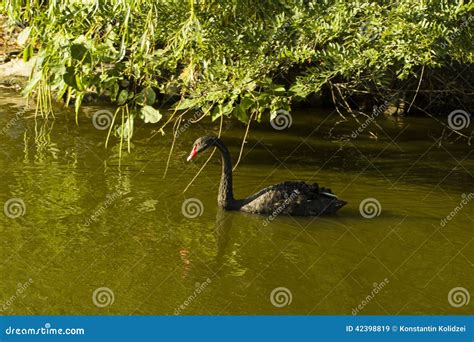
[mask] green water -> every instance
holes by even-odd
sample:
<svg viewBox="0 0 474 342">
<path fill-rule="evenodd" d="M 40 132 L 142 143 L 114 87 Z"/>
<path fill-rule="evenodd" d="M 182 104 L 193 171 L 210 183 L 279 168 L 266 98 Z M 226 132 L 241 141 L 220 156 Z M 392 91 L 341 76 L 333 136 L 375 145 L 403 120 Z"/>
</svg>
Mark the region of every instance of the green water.
<svg viewBox="0 0 474 342">
<path fill-rule="evenodd" d="M 465 141 L 450 139 L 438 145 L 442 127 L 428 118 L 379 119 L 383 132 L 378 131 L 379 139 L 370 138 L 368 128 L 355 140 L 343 139 L 359 126 L 351 121 L 336 125 L 337 115 L 309 110 L 293 113 L 293 125 L 280 132 L 265 124 L 252 127 L 234 182 L 236 197 L 246 196 L 266 186 L 285 180 L 301 179 L 327 186 L 349 203 L 335 216 L 320 218 L 278 217 L 271 222 L 265 217 L 219 211 L 215 205 L 220 171 L 219 159 L 214 157 L 186 193 L 181 193 L 205 161 L 209 151 L 189 165 L 185 160 L 194 140 L 201 135 L 217 132 L 218 126 L 207 122 L 194 125 L 181 134 L 176 142 L 166 178 L 162 178 L 172 140 L 170 134 L 149 139 L 152 127 L 139 125 L 132 142 L 132 155 L 125 153 L 119 170 L 118 145 L 115 139 L 107 150 L 103 146 L 106 133 L 94 128 L 90 119 L 100 107 L 87 107 L 77 127 L 71 110 L 57 109 L 55 122 L 34 121 L 32 110 L 22 113 L 26 101 L 14 93 L 0 90 L 0 166 L 1 180 L 0 205 L 13 198 L 23 200 L 25 210 L 22 216 L 0 214 L 0 314 L 351 314 L 356 307 L 359 314 L 473 314 L 473 302 L 458 308 L 449 304 L 448 294 L 452 288 L 463 287 L 474 296 L 473 201 L 469 202 L 443 226 L 440 221 L 462 202 L 462 195 L 474 192 L 472 148 Z M 236 161 L 244 128 L 236 122 L 224 123 L 222 135 Z M 381 204 L 380 216 L 363 218 L 358 205 L 366 198 L 374 198 Z M 202 202 L 202 214 L 193 219 L 183 216 L 182 203 L 191 197 Z M 273 290 L 283 286 L 292 303 L 281 307 L 273 305 L 270 299 Z M 103 297 L 92 295 L 102 287 L 110 289 Z"/>
</svg>

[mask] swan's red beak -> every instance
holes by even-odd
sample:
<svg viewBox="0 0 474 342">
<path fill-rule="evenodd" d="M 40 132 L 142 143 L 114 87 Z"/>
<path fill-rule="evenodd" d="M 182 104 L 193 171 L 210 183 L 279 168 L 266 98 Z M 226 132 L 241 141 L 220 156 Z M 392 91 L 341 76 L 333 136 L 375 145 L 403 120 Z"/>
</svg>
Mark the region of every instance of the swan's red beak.
<svg viewBox="0 0 474 342">
<path fill-rule="evenodd" d="M 197 150 L 196 146 L 194 146 L 190 154 L 187 158 L 187 160 L 188 162 L 194 159 L 197 155 Z"/>
</svg>

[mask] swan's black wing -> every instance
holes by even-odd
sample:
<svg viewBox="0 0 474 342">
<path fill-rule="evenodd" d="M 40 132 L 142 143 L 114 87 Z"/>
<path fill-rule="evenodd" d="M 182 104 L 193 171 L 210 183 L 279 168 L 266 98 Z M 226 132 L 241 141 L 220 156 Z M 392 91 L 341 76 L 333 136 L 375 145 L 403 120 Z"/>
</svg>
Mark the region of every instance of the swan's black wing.
<svg viewBox="0 0 474 342">
<path fill-rule="evenodd" d="M 312 184 L 308 184 L 304 182 L 284 182 L 266 188 L 251 196 L 245 199 L 240 201 L 240 210 L 246 212 L 262 214 L 274 216 L 283 215 L 308 216 L 318 216 L 323 214 L 334 213 L 347 203 L 337 199 L 330 189 L 320 188 L 317 183 Z"/>
</svg>

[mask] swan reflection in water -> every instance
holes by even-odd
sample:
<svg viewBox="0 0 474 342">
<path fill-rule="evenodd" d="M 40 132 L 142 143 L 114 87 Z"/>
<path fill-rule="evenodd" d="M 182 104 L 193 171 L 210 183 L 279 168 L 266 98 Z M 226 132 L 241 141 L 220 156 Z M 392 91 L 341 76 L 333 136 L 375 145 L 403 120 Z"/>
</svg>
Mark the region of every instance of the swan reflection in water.
<svg viewBox="0 0 474 342">
<path fill-rule="evenodd" d="M 223 265 L 225 261 L 225 256 L 229 242 L 230 238 L 230 232 L 232 228 L 233 224 L 233 220 L 234 214 L 227 212 L 222 209 L 218 208 L 216 214 L 215 228 L 214 232 L 216 240 L 216 249 L 215 264 L 217 268 L 216 271 L 218 271 Z"/>
</svg>

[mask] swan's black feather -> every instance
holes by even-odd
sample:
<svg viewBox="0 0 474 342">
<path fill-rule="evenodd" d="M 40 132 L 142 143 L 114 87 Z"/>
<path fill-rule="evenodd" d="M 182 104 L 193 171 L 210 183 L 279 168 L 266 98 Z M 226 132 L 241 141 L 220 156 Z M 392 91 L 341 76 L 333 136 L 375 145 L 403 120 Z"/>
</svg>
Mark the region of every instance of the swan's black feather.
<svg viewBox="0 0 474 342">
<path fill-rule="evenodd" d="M 347 203 L 340 200 L 332 193 L 330 189 L 320 188 L 317 183 L 309 184 L 301 181 L 295 182 L 286 181 L 266 188 L 247 198 L 239 201 L 241 211 L 260 214 L 271 215 L 318 216 L 324 214 L 334 213 Z"/>
<path fill-rule="evenodd" d="M 281 215 L 308 216 L 317 216 L 325 214 L 332 214 L 344 206 L 346 202 L 338 199 L 329 188 L 319 187 L 318 183 L 308 184 L 302 181 L 286 181 L 263 189 L 253 195 L 241 200 L 234 199 L 232 185 L 232 164 L 228 150 L 225 145 L 218 137 L 210 136 L 206 136 L 200 138 L 195 141 L 190 159 L 199 153 L 211 146 L 217 147 L 221 153 L 223 166 L 221 182 L 219 187 L 218 202 L 219 206 L 226 210 L 237 210 L 252 213 L 276 216 Z"/>
</svg>

